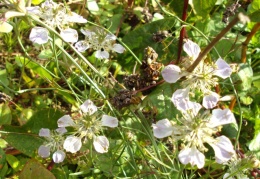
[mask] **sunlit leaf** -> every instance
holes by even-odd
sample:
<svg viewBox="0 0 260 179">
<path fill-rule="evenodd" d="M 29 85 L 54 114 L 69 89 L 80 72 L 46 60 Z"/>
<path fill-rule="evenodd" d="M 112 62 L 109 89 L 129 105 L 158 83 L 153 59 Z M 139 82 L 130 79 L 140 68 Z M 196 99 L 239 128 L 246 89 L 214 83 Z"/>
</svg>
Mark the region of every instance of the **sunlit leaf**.
<svg viewBox="0 0 260 179">
<path fill-rule="evenodd" d="M 27 162 L 19 176 L 20 179 L 37 179 L 35 178 L 42 179 L 55 179 L 55 176 L 40 163 L 37 160 L 33 159 L 32 159 Z"/>
<path fill-rule="evenodd" d="M 196 15 L 203 17 L 203 18 L 209 15 L 210 11 L 212 10 L 215 5 L 217 1 L 218 0 L 191 0 L 193 1 L 189 1 L 189 2 L 193 9 Z"/>
<path fill-rule="evenodd" d="M 1 105 L 0 103 L 0 125 L 7 124 L 11 124 L 12 117 L 10 108 L 9 107 L 6 103 L 2 103 Z"/>
</svg>

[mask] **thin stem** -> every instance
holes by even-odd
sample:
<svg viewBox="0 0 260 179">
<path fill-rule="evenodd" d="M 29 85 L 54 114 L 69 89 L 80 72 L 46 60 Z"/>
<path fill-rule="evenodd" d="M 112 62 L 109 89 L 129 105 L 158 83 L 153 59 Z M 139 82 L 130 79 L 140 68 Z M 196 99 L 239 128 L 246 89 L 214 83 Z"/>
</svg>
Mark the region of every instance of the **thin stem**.
<svg viewBox="0 0 260 179">
<path fill-rule="evenodd" d="M 202 51 L 198 57 L 194 62 L 187 70 L 188 72 L 192 72 L 200 62 L 209 52 L 222 37 L 239 21 L 239 19 L 238 14 L 227 26 L 227 27 L 222 30 L 210 43 L 204 50 L 205 51 Z"/>
</svg>

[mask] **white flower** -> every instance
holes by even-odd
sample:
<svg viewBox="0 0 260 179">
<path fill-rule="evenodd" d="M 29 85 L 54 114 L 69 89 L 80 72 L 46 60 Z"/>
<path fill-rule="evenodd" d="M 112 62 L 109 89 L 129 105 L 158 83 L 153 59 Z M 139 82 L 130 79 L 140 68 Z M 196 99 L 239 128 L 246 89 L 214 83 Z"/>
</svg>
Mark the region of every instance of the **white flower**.
<svg viewBox="0 0 260 179">
<path fill-rule="evenodd" d="M 81 138 L 73 136 L 68 136 L 65 140 L 63 146 L 64 149 L 68 152 L 75 153 L 79 151 L 82 145 L 81 140 Z"/>
<path fill-rule="evenodd" d="M 41 128 L 39 132 L 39 136 L 44 137 L 50 137 L 50 130 L 47 128 Z"/>
<path fill-rule="evenodd" d="M 228 76 L 229 78 L 232 73 L 232 69 L 231 68 L 223 59 L 219 58 L 216 62 L 217 67 L 217 71 L 216 69 L 214 74 L 224 79 L 226 79 Z"/>
<path fill-rule="evenodd" d="M 192 60 L 198 59 L 196 58 L 198 57 L 201 50 L 199 46 L 195 43 L 190 40 L 187 40 L 187 42 L 185 42 L 183 46 L 183 50 L 188 54 L 188 56 L 192 58 Z"/>
<path fill-rule="evenodd" d="M 31 31 L 30 36 L 29 34 L 29 39 L 34 43 L 40 44 L 38 45 L 44 44 L 48 42 L 48 30 L 44 28 L 40 27 L 34 27 Z"/>
<path fill-rule="evenodd" d="M 95 53 L 95 57 L 101 59 L 108 59 L 109 57 L 109 51 L 114 51 L 118 53 L 123 53 L 125 49 L 122 45 L 113 42 L 116 40 L 116 36 L 112 34 L 107 33 L 107 32 L 100 28 L 95 28 L 92 30 L 86 30 L 82 29 L 81 32 L 85 35 L 85 39 L 84 41 L 80 41 L 75 44 L 75 47 L 81 52 L 85 51 L 86 49 L 91 48 L 96 51 Z"/>
<path fill-rule="evenodd" d="M 181 163 L 186 165 L 186 164 L 190 163 L 192 166 L 197 165 L 197 167 L 200 169 L 204 166 L 205 162 L 205 158 L 204 154 L 199 151 L 199 150 L 194 147 L 190 148 L 188 148 L 181 150 L 178 156 L 179 159 Z"/>
<path fill-rule="evenodd" d="M 102 126 L 105 126 L 113 128 L 118 126 L 118 122 L 117 118 L 111 116 L 105 115 L 103 115 L 101 120 L 102 124 Z"/>
<path fill-rule="evenodd" d="M 63 116 L 57 121 L 58 127 L 63 127 L 74 126 L 75 124 L 69 115 L 65 115 Z"/>
<path fill-rule="evenodd" d="M 233 113 L 228 109 L 214 109 L 212 112 L 212 116 L 210 120 L 208 125 L 213 128 L 214 127 L 216 127 L 222 125 L 231 123 L 235 123 L 236 121 Z"/>
<path fill-rule="evenodd" d="M 152 124 L 154 136 L 157 138 L 163 138 L 171 135 L 173 131 L 173 127 L 171 123 L 168 119 L 162 119 L 164 120 L 159 120 L 156 124 Z"/>
<path fill-rule="evenodd" d="M 48 158 L 50 155 L 50 147 L 42 145 L 38 148 L 38 154 L 43 158 Z"/>
<path fill-rule="evenodd" d="M 93 143 L 95 150 L 100 153 L 104 153 L 108 152 L 109 144 L 109 143 L 108 139 L 104 136 L 97 136 L 99 137 L 95 137 Z"/>
<path fill-rule="evenodd" d="M 78 34 L 76 30 L 74 29 L 68 28 L 64 30 L 61 30 L 60 34 L 61 36 L 64 40 L 64 41 L 74 43 L 78 41 Z"/>
<path fill-rule="evenodd" d="M 52 156 L 53 161 L 56 163 L 60 163 L 64 161 L 66 154 L 61 150 L 57 150 Z"/>
<path fill-rule="evenodd" d="M 88 99 L 88 100 L 85 101 L 80 107 L 80 109 L 83 111 L 81 112 L 88 114 L 86 115 L 91 115 L 95 113 L 97 110 L 97 108 L 92 101 Z"/>
<path fill-rule="evenodd" d="M 183 76 L 179 73 L 181 73 L 181 69 L 178 66 L 170 64 L 171 65 L 166 66 L 162 71 L 162 76 L 165 81 L 169 83 L 174 83 Z"/>
<path fill-rule="evenodd" d="M 219 95 L 217 93 L 213 92 L 210 93 L 212 94 L 203 97 L 203 105 L 206 109 L 210 109 L 214 108 L 217 104 L 219 100 Z"/>
<path fill-rule="evenodd" d="M 228 138 L 224 136 L 219 136 L 221 137 L 217 137 L 214 142 L 208 144 L 214 149 L 216 162 L 220 164 L 225 163 L 231 159 L 231 158 L 235 153 L 233 146 L 231 142 Z"/>
</svg>

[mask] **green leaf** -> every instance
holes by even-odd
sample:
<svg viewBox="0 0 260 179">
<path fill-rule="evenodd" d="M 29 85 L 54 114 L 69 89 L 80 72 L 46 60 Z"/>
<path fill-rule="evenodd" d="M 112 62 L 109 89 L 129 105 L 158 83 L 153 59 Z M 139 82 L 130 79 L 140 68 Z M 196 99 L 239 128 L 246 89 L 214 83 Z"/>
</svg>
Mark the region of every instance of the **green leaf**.
<svg viewBox="0 0 260 179">
<path fill-rule="evenodd" d="M 0 150 L 0 172 L 4 166 L 4 165 L 6 162 L 6 156 L 5 152 L 1 147 Z"/>
<path fill-rule="evenodd" d="M 249 13 L 249 17 L 252 22 L 260 22 L 260 10 L 258 10 L 254 12 L 250 14 Z"/>
<path fill-rule="evenodd" d="M 260 156 L 260 133 L 256 134 L 258 135 L 255 135 L 254 139 L 249 143 L 249 147 L 250 151 L 255 151 L 259 153 L 256 155 Z"/>
<path fill-rule="evenodd" d="M 258 10 L 260 10 L 260 0 L 253 0 L 253 2 L 251 2 L 247 9 L 248 14 L 251 14 Z"/>
<path fill-rule="evenodd" d="M 12 117 L 10 108 L 9 107 L 6 103 L 2 103 L 1 105 L 0 103 L 0 120 L 1 118 L 0 123 L 0 125 L 7 124 L 11 124 Z"/>
<path fill-rule="evenodd" d="M 52 50 L 48 49 L 44 50 L 42 50 L 38 56 L 38 58 L 42 60 L 46 60 L 52 58 L 53 56 Z"/>
<path fill-rule="evenodd" d="M 7 154 L 9 155 L 6 155 L 6 159 L 9 165 L 16 171 L 17 171 L 19 167 L 19 163 L 21 163 L 19 161 L 15 156 L 11 155 Z"/>
<path fill-rule="evenodd" d="M 248 64 L 240 64 L 239 66 L 240 68 L 238 72 L 238 73 L 233 75 L 234 80 L 234 84 L 238 84 L 238 86 L 239 90 L 244 91 L 246 91 L 250 89 L 251 88 L 253 73 L 253 71 L 250 65 Z"/>
<path fill-rule="evenodd" d="M 40 163 L 36 160 L 32 159 L 27 162 L 19 176 L 20 179 L 55 179 L 55 176 Z"/>
<path fill-rule="evenodd" d="M 192 8 L 196 15 L 200 16 L 204 18 L 209 15 L 210 11 L 212 10 L 215 5 L 217 1 L 218 0 L 193 0 L 189 2 L 192 7 Z"/>
<path fill-rule="evenodd" d="M 16 62 L 21 66 L 25 66 L 27 68 L 31 69 L 34 73 L 39 75 L 41 78 L 51 80 L 54 78 L 51 76 L 51 72 L 50 72 L 44 67 L 26 58 L 19 56 L 15 58 Z"/>
<path fill-rule="evenodd" d="M 171 100 L 172 94 L 174 93 L 175 89 L 172 84 L 166 83 L 165 83 L 161 85 L 145 98 L 143 102 L 144 105 L 148 104 L 148 105 L 150 104 L 155 107 L 158 111 L 158 115 L 156 116 L 157 120 L 168 118 L 169 120 L 175 118 L 176 116 L 179 112 L 174 106 Z"/>
<path fill-rule="evenodd" d="M 0 79 L 1 83 L 5 85 L 6 86 L 10 85 L 9 84 L 9 81 L 7 77 L 7 72 L 5 68 L 4 70 L 0 70 Z"/>
</svg>

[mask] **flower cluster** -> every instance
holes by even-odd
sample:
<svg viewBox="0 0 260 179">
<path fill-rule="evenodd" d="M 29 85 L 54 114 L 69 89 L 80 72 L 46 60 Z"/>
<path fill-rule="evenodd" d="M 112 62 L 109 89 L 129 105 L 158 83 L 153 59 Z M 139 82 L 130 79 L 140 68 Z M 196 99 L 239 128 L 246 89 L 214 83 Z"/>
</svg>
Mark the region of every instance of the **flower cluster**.
<svg viewBox="0 0 260 179">
<path fill-rule="evenodd" d="M 172 101 L 176 108 L 179 109 L 183 116 L 177 120 L 181 123 L 179 124 L 171 122 L 167 119 L 163 119 L 152 125 L 155 138 L 163 138 L 169 136 L 175 141 L 181 140 L 183 143 L 183 149 L 179 153 L 178 158 L 182 164 L 186 164 L 190 163 L 192 166 L 197 165 L 198 168 L 202 168 L 205 163 L 205 157 L 203 153 L 208 150 L 203 143 L 207 143 L 214 149 L 216 162 L 221 164 L 227 162 L 235 153 L 233 146 L 230 140 L 225 136 L 214 137 L 219 130 L 220 130 L 220 126 L 231 123 L 235 123 L 235 119 L 233 113 L 228 109 L 216 109 L 212 110 L 212 115 L 209 110 L 201 111 L 202 106 L 198 103 L 190 101 L 188 97 L 184 95 L 188 93 L 186 89 L 177 90 L 173 95 Z M 184 93 L 180 93 L 180 91 L 184 91 Z"/>
<path fill-rule="evenodd" d="M 63 144 L 65 137 L 62 135 L 68 131 L 64 128 L 57 128 L 56 130 L 52 131 L 46 128 L 42 128 L 39 132 L 39 136 L 43 137 L 46 139 L 44 143 L 40 146 L 38 150 L 38 154 L 43 158 L 48 158 L 50 155 L 50 153 L 53 153 L 52 156 L 53 161 L 56 163 L 62 163 L 65 158 L 65 153 L 63 150 Z"/>
<path fill-rule="evenodd" d="M 27 12 L 32 15 L 36 15 L 38 17 L 48 26 L 55 28 L 57 27 L 60 31 L 61 36 L 66 42 L 70 42 L 74 43 L 78 41 L 78 34 L 76 30 L 68 27 L 72 24 L 75 23 L 85 23 L 88 21 L 81 16 L 69 10 L 69 7 L 65 7 L 62 3 L 57 4 L 51 0 L 47 0 L 40 5 L 42 6 L 39 6 L 27 7 Z M 48 42 L 48 30 L 42 27 L 34 27 L 31 32 L 29 37 L 32 42 L 39 44 L 43 44 Z"/>
<path fill-rule="evenodd" d="M 85 35 L 85 40 L 82 40 L 76 43 L 75 46 L 78 50 L 78 51 L 83 52 L 86 50 L 90 48 L 92 48 L 96 51 L 95 56 L 97 58 L 101 59 L 105 59 L 109 58 L 109 51 L 114 51 L 118 53 L 123 53 L 125 49 L 123 49 L 125 48 L 121 45 L 113 42 L 116 40 L 116 36 L 112 34 L 108 33 L 102 29 L 98 28 L 94 28 L 91 32 L 91 30 L 83 30 L 82 28 L 81 32 Z"/>
<path fill-rule="evenodd" d="M 115 43 L 116 37 L 115 35 L 108 33 L 104 30 L 100 28 L 95 28 L 92 30 L 87 30 L 81 29 L 81 31 L 85 36 L 85 40 L 78 41 L 78 32 L 74 29 L 70 28 L 69 25 L 76 23 L 87 23 L 87 20 L 81 16 L 75 13 L 70 11 L 68 7 L 66 7 L 61 3 L 57 4 L 51 0 L 47 0 L 40 5 L 42 6 L 27 7 L 27 12 L 32 15 L 36 15 L 38 17 L 48 26 L 55 28 L 57 27 L 60 31 L 60 35 L 63 39 L 63 40 L 67 42 L 76 43 L 75 46 L 80 52 L 84 52 L 86 50 L 91 48 L 96 51 L 95 57 L 101 59 L 109 59 L 109 51 L 114 51 L 118 53 L 123 53 L 125 49 L 122 45 Z M 29 38 L 33 43 L 44 44 L 48 42 L 49 38 L 47 29 L 42 27 L 34 27 L 31 31 Z"/>
<path fill-rule="evenodd" d="M 206 97 L 207 99 L 211 99 L 218 100 L 218 95 L 210 90 L 218 84 L 218 77 L 225 79 L 231 75 L 232 71 L 230 67 L 223 59 L 219 58 L 215 64 L 207 63 L 201 63 L 191 72 L 186 71 L 191 64 L 196 60 L 199 55 L 200 51 L 200 47 L 195 43 L 189 40 L 186 41 L 183 46 L 184 51 L 188 54 L 189 58 L 184 58 L 182 63 L 179 68 L 179 66 L 171 64 L 165 67 L 162 72 L 162 76 L 167 83 L 173 83 L 177 82 L 180 78 L 185 77 L 185 80 L 181 82 L 181 85 L 186 87 L 189 86 L 193 91 L 198 90 L 202 92 Z M 213 108 L 212 107 L 207 108 Z"/>
<path fill-rule="evenodd" d="M 95 149 L 98 153 L 104 153 L 108 152 L 109 142 L 105 135 L 99 135 L 101 131 L 103 126 L 114 128 L 118 126 L 118 122 L 117 118 L 103 114 L 101 118 L 97 113 L 98 108 L 95 106 L 91 100 L 86 100 L 80 107 L 81 111 L 83 115 L 81 117 L 74 120 L 68 115 L 62 116 L 57 122 L 59 128 L 55 131 L 59 131 L 52 134 L 55 135 L 50 135 L 49 129 L 41 129 L 40 136 L 45 137 L 47 142 L 47 143 L 41 146 L 38 151 L 39 155 L 43 157 L 49 157 L 51 151 L 57 150 L 53 155 L 53 161 L 56 163 L 62 162 L 64 160 L 65 156 L 63 149 L 67 152 L 75 153 L 79 151 L 84 143 L 85 143 L 89 140 L 93 140 L 93 144 Z M 65 135 L 67 131 L 65 127 L 72 127 L 75 131 L 70 131 L 65 140 L 63 139 L 66 137 L 59 135 L 61 134 Z"/>
</svg>

